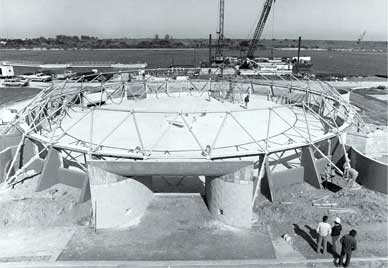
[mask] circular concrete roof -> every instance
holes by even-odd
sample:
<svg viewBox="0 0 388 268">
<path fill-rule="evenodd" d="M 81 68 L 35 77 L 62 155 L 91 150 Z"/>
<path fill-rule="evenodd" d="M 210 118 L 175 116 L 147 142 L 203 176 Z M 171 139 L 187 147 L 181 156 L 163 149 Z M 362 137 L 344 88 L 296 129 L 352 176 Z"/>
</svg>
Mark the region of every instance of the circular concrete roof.
<svg viewBox="0 0 388 268">
<path fill-rule="evenodd" d="M 159 81 L 119 81 L 72 83 L 55 84 L 40 93 L 23 112 L 19 120 L 18 124 L 28 137 L 58 148 L 96 155 L 137 159 L 204 159 L 237 158 L 284 150 L 299 147 L 338 135 L 346 129 L 351 121 L 353 114 L 349 104 L 333 88 L 316 81 L 303 82 L 294 78 L 285 79 L 264 77 L 260 79 L 248 80 L 191 80 L 179 81 L 175 80 Z M 245 108 L 244 99 L 249 94 L 249 106 Z"/>
</svg>

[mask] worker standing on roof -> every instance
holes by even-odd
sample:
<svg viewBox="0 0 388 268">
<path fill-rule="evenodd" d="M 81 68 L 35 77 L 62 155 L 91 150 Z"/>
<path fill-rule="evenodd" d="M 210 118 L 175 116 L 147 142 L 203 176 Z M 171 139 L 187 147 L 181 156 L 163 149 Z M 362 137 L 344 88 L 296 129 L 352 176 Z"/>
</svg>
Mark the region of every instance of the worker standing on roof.
<svg viewBox="0 0 388 268">
<path fill-rule="evenodd" d="M 249 101 L 250 96 L 249 91 L 248 93 L 244 99 L 245 107 L 247 110 Z"/>
</svg>

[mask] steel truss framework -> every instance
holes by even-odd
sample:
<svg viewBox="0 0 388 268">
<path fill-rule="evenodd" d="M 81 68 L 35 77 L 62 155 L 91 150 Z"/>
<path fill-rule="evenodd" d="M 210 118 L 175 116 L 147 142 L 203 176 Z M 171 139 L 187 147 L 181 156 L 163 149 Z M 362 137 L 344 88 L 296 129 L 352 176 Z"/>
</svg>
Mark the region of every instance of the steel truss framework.
<svg viewBox="0 0 388 268">
<path fill-rule="evenodd" d="M 177 159 L 205 159 L 210 161 L 229 158 L 240 159 L 246 157 L 254 158 L 260 156 L 271 157 L 276 166 L 286 153 L 294 150 L 296 157 L 300 156 L 300 148 L 310 146 L 333 166 L 342 175 L 341 170 L 318 148 L 317 143 L 341 136 L 351 124 L 365 125 L 353 107 L 329 84 L 317 80 L 313 81 L 309 80 L 302 81 L 292 75 L 285 77 L 277 74 L 267 75 L 260 75 L 253 79 L 231 77 L 220 79 L 193 79 L 185 81 L 158 81 L 146 80 L 128 82 L 122 77 L 128 77 L 128 73 L 115 73 L 113 81 L 98 81 L 106 74 L 102 73 L 89 82 L 84 82 L 85 76 L 76 81 L 67 81 L 55 83 L 43 90 L 18 114 L 17 118 L 2 131 L 4 135 L 14 127 L 22 132 L 22 139 L 16 150 L 15 156 L 6 175 L 6 181 L 11 184 L 15 181 L 16 176 L 24 170 L 33 160 L 27 162 L 11 177 L 11 168 L 16 163 L 18 155 L 26 139 L 41 145 L 37 157 L 50 148 L 54 148 L 61 152 L 64 158 L 76 163 L 79 169 L 85 171 L 86 157 L 92 157 L 98 159 L 131 159 L 135 160 L 162 159 L 170 160 Z M 183 111 L 168 112 L 164 111 L 140 111 L 107 106 L 107 104 L 119 104 L 130 95 L 136 102 L 148 94 L 153 94 L 158 98 L 163 95 L 182 94 L 197 96 L 208 95 L 209 99 L 213 98 L 224 101 L 239 102 L 248 90 L 255 94 L 265 96 L 267 100 L 277 104 L 267 108 L 212 112 L 206 111 L 187 112 Z M 160 131 L 156 140 L 151 144 L 145 143 L 140 120 L 145 115 L 171 115 L 171 122 L 178 120 L 183 124 L 182 128 L 191 136 L 195 149 L 183 149 L 173 151 L 161 150 L 158 146 L 174 125 L 169 123 Z M 192 116 L 206 114 L 210 116 L 213 114 L 220 118 L 217 130 L 209 143 L 204 143 L 200 136 L 188 122 L 188 114 Z M 138 146 L 134 147 L 112 147 L 105 143 L 121 126 L 128 123 L 132 124 Z M 239 117 L 240 113 L 250 113 L 254 115 L 256 111 L 267 115 L 267 125 L 262 127 L 265 137 L 259 139 Z M 98 121 L 95 115 L 102 112 L 110 112 L 122 118 L 112 126 L 102 139 L 96 140 L 93 128 Z M 217 141 L 223 133 L 225 124 L 231 122 L 235 124 L 235 131 L 248 137 L 249 142 L 217 147 Z M 71 130 L 78 127 L 84 118 L 88 118 L 88 139 L 82 139 L 71 135 Z M 287 126 L 287 130 L 280 133 L 271 134 L 271 126 L 280 122 Z M 75 112 L 83 114 L 65 128 L 62 125 L 63 120 L 72 116 Z M 91 93 L 100 95 L 100 101 L 95 105 L 89 107 L 84 104 L 92 102 L 87 98 Z M 282 109 L 292 112 L 297 120 L 290 122 L 284 116 Z M 147 71 L 153 73 L 169 73 L 169 70 L 158 69 Z M 130 76 L 136 73 L 130 72 Z"/>
</svg>

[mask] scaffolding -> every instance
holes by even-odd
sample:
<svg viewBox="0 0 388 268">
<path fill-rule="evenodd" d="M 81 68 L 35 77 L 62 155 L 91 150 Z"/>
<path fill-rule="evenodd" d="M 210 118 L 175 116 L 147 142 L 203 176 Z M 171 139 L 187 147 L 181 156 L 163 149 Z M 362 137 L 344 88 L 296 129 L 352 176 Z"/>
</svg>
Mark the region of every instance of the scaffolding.
<svg viewBox="0 0 388 268">
<path fill-rule="evenodd" d="M 68 80 L 54 84 L 43 90 L 22 110 L 18 114 L 15 120 L 2 130 L 2 134 L 6 134 L 13 129 L 20 131 L 23 137 L 16 149 L 15 156 L 6 174 L 6 182 L 12 185 L 30 162 L 21 166 L 15 174 L 11 175 L 11 168 L 15 165 L 26 138 L 43 146 L 37 156 L 51 148 L 61 151 L 64 157 L 77 163 L 81 170 L 85 170 L 86 158 L 101 159 L 120 159 L 143 160 L 158 159 L 174 161 L 178 159 L 215 161 L 226 159 L 254 159 L 265 156 L 276 164 L 292 150 L 298 158 L 302 147 L 310 146 L 339 173 L 344 173 L 319 146 L 323 142 L 338 138 L 345 152 L 343 136 L 352 124 L 365 125 L 353 107 L 331 86 L 318 80 L 302 81 L 292 75 L 285 77 L 275 73 L 270 75 L 259 75 L 254 78 L 235 77 L 219 79 L 190 79 L 183 81 L 167 79 L 145 79 L 130 81 L 126 79 L 105 80 L 101 79 L 107 73 L 101 73 L 87 83 L 83 76 L 74 81 Z M 136 102 L 151 98 L 161 102 L 165 98 L 178 98 L 182 96 L 208 97 L 210 101 L 236 103 L 236 109 L 228 109 L 223 111 L 195 110 L 197 111 L 136 110 L 122 104 L 129 100 Z M 177 128 L 191 140 L 186 148 L 163 148 L 163 144 L 172 131 Z M 247 92 L 266 99 L 271 105 L 261 108 L 240 109 L 239 104 Z M 163 128 L 154 130 L 154 138 L 151 142 L 144 130 L 145 118 L 167 118 Z M 115 146 L 108 142 L 121 127 L 126 127 L 131 140 L 119 146 Z M 201 122 L 202 118 L 211 118 L 216 126 L 211 133 L 203 133 L 196 129 L 193 122 Z M 234 142 L 233 138 L 226 144 L 219 143 L 220 137 L 232 129 L 225 126 L 234 124 L 233 137 L 245 136 L 244 142 Z M 102 113 L 109 113 L 112 119 L 103 135 L 96 135 L 96 127 L 101 123 L 100 118 Z M 260 118 L 260 136 L 247 122 L 245 118 Z M 134 71 L 114 73 L 116 77 L 133 77 L 136 73 Z M 148 74 L 165 74 L 171 71 L 167 69 L 146 70 Z M 80 137 L 73 134 L 72 130 L 82 128 L 89 130 Z M 284 126 L 280 132 L 274 130 L 279 123 Z M 179 72 L 189 72 L 194 70 L 184 69 Z"/>
</svg>

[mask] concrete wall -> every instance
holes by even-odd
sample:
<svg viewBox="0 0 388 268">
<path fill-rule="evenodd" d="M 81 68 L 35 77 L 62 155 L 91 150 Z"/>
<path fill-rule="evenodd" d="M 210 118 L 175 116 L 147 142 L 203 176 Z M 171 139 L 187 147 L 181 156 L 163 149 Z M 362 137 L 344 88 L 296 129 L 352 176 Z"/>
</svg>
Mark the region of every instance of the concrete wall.
<svg viewBox="0 0 388 268">
<path fill-rule="evenodd" d="M 329 162 L 326 158 L 323 158 L 315 160 L 315 164 L 317 171 L 320 176 L 325 176 L 326 174 L 327 165 Z"/>
<path fill-rule="evenodd" d="M 15 133 L 0 135 L 0 152 L 9 147 L 12 146 L 18 145 L 20 143 L 22 136 L 21 134 L 15 131 L 13 132 Z"/>
<path fill-rule="evenodd" d="M 301 166 L 273 172 L 270 168 L 279 161 L 271 161 L 266 160 L 264 171 L 261 181 L 260 192 L 271 201 L 283 201 L 279 198 L 283 198 L 287 195 L 280 194 L 282 190 L 292 185 L 306 182 L 321 190 L 322 184 L 320 176 L 320 171 L 324 163 L 322 159 L 315 160 L 311 147 L 305 146 L 307 147 L 302 148 L 301 159 Z M 326 144 L 322 144 L 322 146 L 326 146 Z M 295 157 L 299 157 L 296 154 Z M 294 158 L 288 158 L 291 160 Z"/>
<path fill-rule="evenodd" d="M 388 165 L 370 158 L 364 155 L 352 147 L 350 150 L 350 156 L 352 167 L 356 169 L 359 173 L 357 180 L 357 182 L 366 187 L 373 190 L 387 194 L 388 192 Z"/>
<path fill-rule="evenodd" d="M 248 228 L 251 227 L 252 217 L 253 185 L 254 168 L 250 166 L 233 173 L 219 177 L 206 177 L 206 182 L 205 186 L 207 206 L 211 214 L 218 220 L 226 224 L 237 227 L 244 227 Z"/>
<path fill-rule="evenodd" d="M 304 182 L 303 178 L 304 174 L 304 168 L 302 167 L 296 167 L 298 168 L 294 168 L 277 172 L 271 173 L 270 175 L 272 183 L 272 192 L 276 192 L 281 191 L 286 188 L 290 185 L 296 184 L 300 184 Z"/>
<path fill-rule="evenodd" d="M 14 157 L 16 150 L 17 146 L 20 142 L 22 138 L 21 134 L 16 131 L 12 132 L 14 133 L 0 135 L 0 182 L 1 184 L 4 180 L 7 173 L 8 168 L 12 161 Z M 14 175 L 15 169 L 20 163 L 20 158 L 18 158 L 10 175 Z"/>
<path fill-rule="evenodd" d="M 317 170 L 315 163 L 315 160 L 311 147 L 307 146 L 309 147 L 304 147 L 302 148 L 302 152 L 301 163 L 304 168 L 304 173 L 303 178 L 304 176 L 304 181 L 315 187 L 319 189 L 322 189 L 322 182 Z"/>
<path fill-rule="evenodd" d="M 146 209 L 153 197 L 153 192 L 146 186 L 149 182 L 150 177 L 140 178 L 126 178 L 106 171 L 90 164 L 88 166 L 88 170 L 90 181 L 90 186 L 93 208 L 96 218 L 96 228 L 110 228 L 130 226 L 138 221 L 144 213 Z"/>
<path fill-rule="evenodd" d="M 79 202 L 84 202 L 90 199 L 89 179 L 86 173 L 80 170 L 70 169 L 64 167 L 61 155 L 56 149 L 50 149 L 44 161 L 43 168 L 36 187 L 35 191 L 41 191 L 47 189 L 56 184 L 61 183 L 73 187 L 81 189 L 81 193 L 80 197 Z"/>
<path fill-rule="evenodd" d="M 343 99 L 347 102 L 349 103 L 350 101 L 350 95 L 351 91 L 350 90 L 338 89 L 337 90 L 340 94 Z"/>
<path fill-rule="evenodd" d="M 12 162 L 17 150 L 18 145 L 21 141 L 22 137 L 15 129 L 12 134 L 0 135 L 0 183 L 4 181 L 8 168 Z M 25 164 L 33 157 L 38 153 L 38 146 L 29 139 L 25 138 L 23 144 L 20 148 L 19 152 L 10 175 L 14 174 L 16 170 L 20 168 Z M 43 159 L 38 158 L 30 164 L 24 171 L 34 170 L 37 172 L 41 172 L 43 165 Z"/>
<path fill-rule="evenodd" d="M 12 161 L 15 149 L 13 148 L 9 148 L 0 152 L 0 182 L 1 184 L 4 180 L 7 173 L 9 167 Z M 11 175 L 15 174 L 14 173 L 14 169 L 13 168 L 10 174 Z"/>
<path fill-rule="evenodd" d="M 388 155 L 388 138 L 387 140 L 388 132 L 388 127 L 384 129 L 385 130 L 380 129 L 365 135 L 361 133 L 348 133 L 346 143 L 356 149 L 360 152 L 367 155 L 381 160 L 388 159 L 388 157 L 383 155 Z"/>
</svg>

